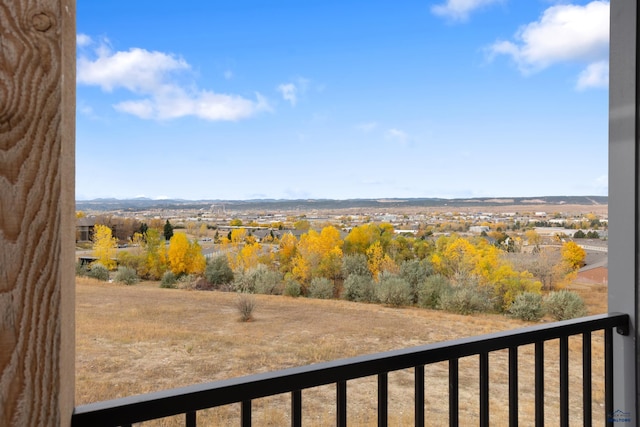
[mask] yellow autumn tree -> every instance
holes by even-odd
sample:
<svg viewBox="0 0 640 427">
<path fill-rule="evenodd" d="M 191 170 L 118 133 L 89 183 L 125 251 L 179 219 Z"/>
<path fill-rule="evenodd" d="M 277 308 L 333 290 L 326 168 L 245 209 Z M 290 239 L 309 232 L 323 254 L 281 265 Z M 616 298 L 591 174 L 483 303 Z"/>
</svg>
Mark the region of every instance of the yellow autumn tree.
<svg viewBox="0 0 640 427">
<path fill-rule="evenodd" d="M 292 272 L 297 279 L 305 283 L 315 277 L 336 278 L 340 273 L 343 241 L 341 240 L 339 231 L 334 226 L 327 226 L 322 229 L 320 233 L 314 230 L 309 230 L 309 232 L 302 235 L 297 245 L 297 250 L 292 263 L 293 267 Z"/>
<path fill-rule="evenodd" d="M 115 261 L 117 249 L 117 242 L 115 237 L 112 237 L 112 232 L 110 228 L 104 225 L 97 224 L 94 228 L 93 241 L 93 256 L 97 258 L 97 262 L 101 263 L 108 269 L 113 269 L 116 265 Z"/>
<path fill-rule="evenodd" d="M 278 245 L 279 246 L 279 250 L 277 254 L 280 265 L 280 270 L 284 273 L 291 272 L 292 268 L 293 260 L 297 252 L 297 245 L 298 241 L 296 237 L 291 233 L 287 233 L 282 236 Z"/>
<path fill-rule="evenodd" d="M 368 266 L 374 280 L 378 280 L 379 274 L 385 271 L 391 273 L 399 273 L 399 268 L 397 264 L 389 254 L 385 253 L 382 242 L 379 240 L 373 243 L 366 251 L 367 262 Z"/>
<path fill-rule="evenodd" d="M 240 269 L 245 271 L 249 269 L 257 266 L 259 262 L 259 256 L 262 249 L 262 245 L 255 241 L 248 243 L 244 245 L 237 255 L 234 263 L 235 267 L 234 269 Z"/>
<path fill-rule="evenodd" d="M 149 228 L 144 235 L 143 251 L 145 260 L 144 265 L 144 271 L 139 272 L 141 276 L 153 280 L 159 280 L 167 269 L 166 247 L 164 238 L 160 230 L 153 228 Z"/>
<path fill-rule="evenodd" d="M 584 249 L 574 242 L 570 241 L 563 244 L 561 249 L 561 253 L 562 259 L 572 270 L 578 270 L 584 264 L 584 260 L 586 256 Z"/>
<path fill-rule="evenodd" d="M 380 228 L 374 224 L 364 224 L 353 228 L 345 238 L 344 242 L 345 252 L 348 253 L 360 253 L 365 254 L 369 247 L 374 243 L 379 240 L 381 232 Z"/>
<path fill-rule="evenodd" d="M 528 230 L 526 231 L 525 232 L 525 237 L 527 240 L 528 244 L 533 246 L 534 248 L 534 252 L 539 252 L 540 250 L 540 246 L 542 242 L 542 239 L 540 235 L 534 230 Z"/>
<path fill-rule="evenodd" d="M 169 267 L 173 273 L 177 275 L 184 274 L 195 274 L 204 272 L 206 262 L 198 243 L 190 241 L 184 233 L 176 233 L 171 237 L 167 255 L 168 257 Z"/>
</svg>

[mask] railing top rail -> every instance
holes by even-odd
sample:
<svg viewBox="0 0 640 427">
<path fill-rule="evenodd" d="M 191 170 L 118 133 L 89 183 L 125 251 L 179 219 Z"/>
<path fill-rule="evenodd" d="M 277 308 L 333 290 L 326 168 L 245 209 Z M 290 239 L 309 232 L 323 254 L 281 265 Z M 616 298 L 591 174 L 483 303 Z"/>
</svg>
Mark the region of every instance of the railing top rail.
<svg viewBox="0 0 640 427">
<path fill-rule="evenodd" d="M 269 396 L 403 369 L 514 347 L 610 328 L 621 328 L 626 331 L 628 327 L 629 315 L 620 313 L 609 313 L 564 321 L 436 343 L 410 348 L 361 356 L 219 381 L 206 383 L 78 406 L 75 410 L 72 426 L 97 425 L 117 425 L 121 422 L 129 423 L 190 412 L 211 407 Z"/>
</svg>

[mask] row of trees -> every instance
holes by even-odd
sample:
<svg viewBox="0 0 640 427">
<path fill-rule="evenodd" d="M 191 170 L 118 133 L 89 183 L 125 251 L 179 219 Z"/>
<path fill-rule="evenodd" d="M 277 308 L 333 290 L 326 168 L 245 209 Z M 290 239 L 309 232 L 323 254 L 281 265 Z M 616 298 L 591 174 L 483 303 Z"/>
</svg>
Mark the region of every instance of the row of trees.
<svg viewBox="0 0 640 427">
<path fill-rule="evenodd" d="M 93 256 L 97 258 L 97 262 L 109 269 L 115 268 L 116 264 L 134 269 L 140 277 L 151 280 L 159 280 L 166 271 L 172 271 L 175 275 L 194 274 L 203 274 L 207 262 L 197 241 L 188 239 L 185 233 L 175 233 L 167 220 L 163 235 L 156 228 L 149 228 L 143 233 L 136 232 L 131 240 L 132 246 L 130 250 L 117 252 L 117 239 L 113 237 L 110 228 L 104 225 L 95 225 L 94 232 Z M 165 237 L 169 237 L 168 245 Z"/>
<path fill-rule="evenodd" d="M 264 275 L 271 283 L 263 286 L 275 288 L 291 282 L 297 283 L 302 294 L 308 294 L 315 280 L 323 279 L 331 284 L 333 296 L 342 296 L 346 286 L 362 277 L 381 289 L 393 282 L 392 278 L 400 277 L 412 287 L 412 302 L 417 302 L 417 289 L 432 276 L 441 277 L 454 287 L 472 284 L 491 294 L 499 308 L 506 310 L 520 293 L 526 292 L 539 293 L 544 289 L 549 290 L 561 287 L 573 278 L 584 260 L 585 252 L 574 242 L 564 243 L 561 249 L 541 248 L 539 237 L 533 232 L 524 235 L 534 253 L 526 254 L 509 252 L 509 236 L 494 233 L 494 237 L 465 238 L 454 234 L 437 238 L 418 238 L 396 234 L 390 224 L 370 224 L 354 227 L 343 240 L 339 230 L 332 226 L 327 226 L 318 231 L 311 229 L 298 239 L 292 234 L 286 234 L 275 244 L 261 244 L 243 228 L 232 230 L 219 246 L 224 256 L 224 266 L 206 263 L 198 243 L 188 239 L 185 233 L 174 233 L 166 245 L 164 237 L 157 229 L 148 228 L 145 233 L 134 233 L 132 250 L 118 252 L 118 264 L 134 269 L 141 278 L 158 280 L 169 270 L 174 276 L 187 275 L 203 276 L 216 285 L 233 281 L 246 281 L 249 273 L 258 271 L 275 273 Z M 94 241 L 94 254 L 102 264 L 112 268 L 115 264 L 115 240 L 106 226 L 97 226 Z M 221 268 L 227 269 L 222 276 L 217 273 Z"/>
</svg>

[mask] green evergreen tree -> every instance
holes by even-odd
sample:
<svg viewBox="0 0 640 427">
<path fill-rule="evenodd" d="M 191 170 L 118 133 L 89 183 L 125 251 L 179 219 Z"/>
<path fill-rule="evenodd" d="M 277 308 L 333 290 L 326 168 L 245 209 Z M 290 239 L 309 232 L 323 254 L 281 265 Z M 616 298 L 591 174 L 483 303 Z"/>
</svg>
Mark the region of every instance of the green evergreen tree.
<svg viewBox="0 0 640 427">
<path fill-rule="evenodd" d="M 170 224 L 169 220 L 167 219 L 165 224 L 164 227 L 164 236 L 165 240 L 169 241 L 173 235 L 173 231 L 174 227 Z"/>
</svg>

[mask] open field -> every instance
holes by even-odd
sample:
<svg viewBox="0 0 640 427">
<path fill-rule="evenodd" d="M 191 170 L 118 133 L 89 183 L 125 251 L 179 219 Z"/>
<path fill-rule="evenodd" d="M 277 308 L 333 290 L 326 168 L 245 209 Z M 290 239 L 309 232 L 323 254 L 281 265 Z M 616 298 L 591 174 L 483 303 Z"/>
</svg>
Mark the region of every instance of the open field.
<svg viewBox="0 0 640 427">
<path fill-rule="evenodd" d="M 463 316 L 414 308 L 396 309 L 371 304 L 256 295 L 258 304 L 253 322 L 241 323 L 235 305 L 237 295 L 230 293 L 159 289 L 156 282 L 129 286 L 77 279 L 77 351 L 76 404 L 80 404 L 313 363 L 527 326 L 524 322 L 497 315 Z M 427 416 L 429 425 L 448 425 L 448 379 L 446 363 L 426 367 Z M 368 378 L 348 383 L 349 425 L 376 425 L 376 378 Z M 403 371 L 389 374 L 390 394 L 389 401 L 390 425 L 413 425 L 413 373 Z M 477 425 L 478 404 L 477 389 L 478 378 L 477 357 L 460 360 L 460 425 Z M 490 355 L 492 425 L 508 425 L 507 391 L 507 352 Z M 303 392 L 304 425 L 335 425 L 335 387 L 322 387 Z M 521 425 L 533 425 L 533 348 L 524 348 L 519 351 Z M 254 425 L 288 425 L 289 396 L 282 396 L 253 402 Z M 547 365 L 545 414 L 549 425 L 556 425 L 558 418 L 557 346 L 549 343 L 545 348 Z M 576 410 L 571 412 L 571 425 L 580 424 L 581 388 L 581 341 L 573 337 L 570 341 L 571 359 L 571 400 Z M 231 419 L 240 413 L 236 405 L 198 412 L 199 425 L 238 425 Z M 606 312 L 606 286 L 574 285 L 585 296 L 592 314 Z M 594 378 L 594 424 L 601 425 L 603 418 L 603 384 L 601 378 Z M 594 377 L 603 373 L 602 336 L 593 338 Z M 181 417 L 144 425 L 183 425 Z"/>
</svg>

